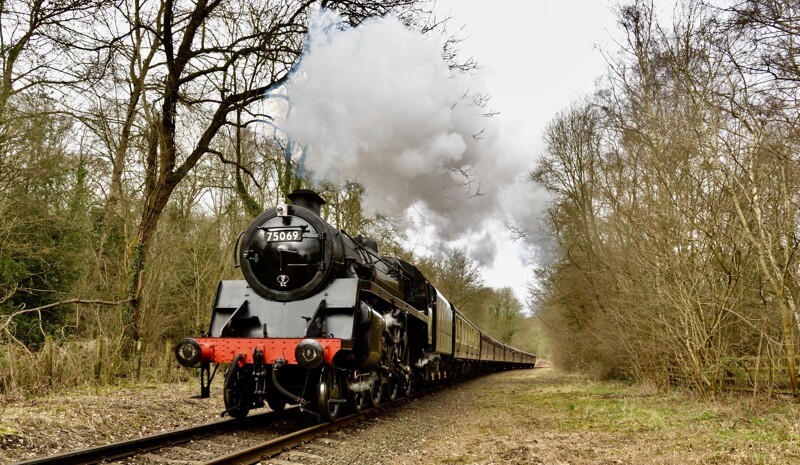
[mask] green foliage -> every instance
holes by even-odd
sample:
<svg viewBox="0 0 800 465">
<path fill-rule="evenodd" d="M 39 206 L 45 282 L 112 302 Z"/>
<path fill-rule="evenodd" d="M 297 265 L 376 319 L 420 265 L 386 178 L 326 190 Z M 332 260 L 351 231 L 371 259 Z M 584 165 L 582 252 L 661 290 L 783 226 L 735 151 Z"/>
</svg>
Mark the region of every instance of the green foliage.
<svg viewBox="0 0 800 465">
<path fill-rule="evenodd" d="M 84 161 L 62 148 L 64 135 L 70 130 L 70 122 L 50 116 L 38 116 L 26 120 L 22 130 L 28 142 L 23 150 L 19 147 L 16 157 L 22 162 L 20 180 L 0 194 L 0 205 L 4 219 L 0 232 L 4 239 L 0 246 L 0 312 L 7 314 L 19 309 L 33 308 L 55 302 L 76 283 L 81 279 L 85 270 L 82 265 L 90 252 L 94 234 L 92 216 L 93 201 L 88 191 L 86 166 Z M 45 334 L 62 334 L 64 311 L 46 312 L 40 321 L 36 314 L 23 315 L 15 320 L 13 336 L 25 344 L 36 347 L 44 341 Z"/>
</svg>

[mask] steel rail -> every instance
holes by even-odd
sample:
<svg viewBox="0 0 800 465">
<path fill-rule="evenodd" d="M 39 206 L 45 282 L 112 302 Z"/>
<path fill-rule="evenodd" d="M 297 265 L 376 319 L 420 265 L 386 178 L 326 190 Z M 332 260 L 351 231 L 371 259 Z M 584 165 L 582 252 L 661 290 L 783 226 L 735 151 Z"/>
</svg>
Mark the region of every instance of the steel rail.
<svg viewBox="0 0 800 465">
<path fill-rule="evenodd" d="M 319 424 L 263 442 L 263 443 L 203 462 L 202 465 L 248 465 L 270 459 L 284 452 L 323 435 L 340 429 L 363 420 L 378 416 L 388 410 L 400 407 L 412 401 L 420 399 L 445 389 L 455 383 L 451 382 L 429 387 L 408 396 L 399 397 L 392 401 L 385 401 L 378 406 L 369 408 L 361 412 L 348 415 L 331 422 Z"/>
<path fill-rule="evenodd" d="M 276 412 L 267 412 L 242 419 L 229 419 L 170 431 L 105 445 L 76 450 L 39 458 L 35 458 L 17 462 L 12 465 L 48 465 L 52 464 L 65 465 L 85 465 L 114 460 L 141 453 L 161 448 L 188 442 L 199 437 L 223 433 L 257 425 L 262 425 L 270 421 L 271 417 L 276 415 Z"/>
<path fill-rule="evenodd" d="M 357 422 L 367 417 L 368 413 L 376 411 L 372 410 L 343 417 L 334 422 L 318 424 L 265 442 L 257 445 L 215 458 L 203 463 L 202 465 L 247 465 L 271 458 L 287 450 L 314 439 L 319 436 Z"/>
<path fill-rule="evenodd" d="M 263 426 L 269 424 L 270 420 L 281 412 L 266 412 L 241 419 L 228 419 L 197 426 L 189 427 L 120 442 L 65 452 L 53 455 L 16 462 L 11 465 L 88 465 L 111 461 L 147 452 L 188 442 L 198 438 L 256 426 Z M 340 418 L 334 422 L 320 424 L 291 433 L 253 447 L 250 455 L 255 454 L 259 447 L 265 448 L 261 455 L 267 455 L 270 449 L 265 444 L 280 444 L 278 452 L 283 448 L 294 446 L 326 431 L 334 430 L 381 411 L 391 406 L 398 406 L 413 398 L 432 391 L 428 389 L 414 394 L 410 397 L 399 398 L 392 402 L 387 402 L 359 413 Z M 234 461 L 239 454 L 243 454 L 249 450 L 245 449 L 213 460 L 208 464 L 221 463 L 246 463 L 242 461 Z M 301 438 L 296 444 L 291 442 L 293 437 Z M 296 409 L 298 407 L 289 407 L 284 412 Z"/>
</svg>

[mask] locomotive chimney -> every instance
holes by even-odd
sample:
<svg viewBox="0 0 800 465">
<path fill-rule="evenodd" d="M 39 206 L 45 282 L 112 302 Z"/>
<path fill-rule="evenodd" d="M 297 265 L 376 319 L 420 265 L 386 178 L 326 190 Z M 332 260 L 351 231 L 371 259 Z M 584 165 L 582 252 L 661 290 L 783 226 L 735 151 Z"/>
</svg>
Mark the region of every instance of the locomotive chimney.
<svg viewBox="0 0 800 465">
<path fill-rule="evenodd" d="M 319 216 L 321 215 L 321 206 L 327 202 L 318 194 L 312 190 L 306 189 L 296 189 L 287 196 L 293 205 L 304 207 L 314 212 Z"/>
</svg>

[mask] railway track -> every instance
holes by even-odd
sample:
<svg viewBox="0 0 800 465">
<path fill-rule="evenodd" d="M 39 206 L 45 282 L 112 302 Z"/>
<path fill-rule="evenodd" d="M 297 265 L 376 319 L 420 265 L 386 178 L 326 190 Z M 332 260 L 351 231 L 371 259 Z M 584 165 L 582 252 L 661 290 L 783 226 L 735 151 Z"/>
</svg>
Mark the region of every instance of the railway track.
<svg viewBox="0 0 800 465">
<path fill-rule="evenodd" d="M 251 416 L 241 420 L 225 420 L 111 444 L 62 453 L 55 455 L 18 462 L 13 465 L 84 465 L 101 463 L 115 465 L 167 464 L 172 465 L 242 465 L 260 462 L 282 464 L 297 463 L 297 457 L 313 463 L 322 457 L 315 455 L 336 444 L 336 440 L 323 437 L 335 431 L 358 422 L 381 415 L 384 411 L 400 406 L 411 400 L 433 393 L 447 386 L 443 385 L 386 403 L 359 413 L 350 414 L 330 423 L 315 424 L 312 417 L 296 408 L 288 408 L 282 412 L 268 412 Z M 279 456 L 294 457 L 292 461 L 279 458 L 268 460 Z M 302 444 L 304 450 L 297 449 Z"/>
<path fill-rule="evenodd" d="M 241 420 L 231 419 L 190 427 L 100 446 L 66 452 L 50 456 L 26 460 L 13 465 L 80 465 L 100 463 L 115 464 L 135 464 L 151 463 L 192 464 L 201 463 L 204 458 L 226 455 L 231 443 L 236 444 L 254 444 L 265 438 L 279 437 L 291 431 L 307 427 L 311 422 L 307 415 L 294 408 L 290 408 L 283 412 L 268 412 L 251 416 Z M 222 437 L 235 439 L 223 441 L 218 439 Z M 192 460 L 179 458 L 192 456 Z"/>
<path fill-rule="evenodd" d="M 335 422 L 320 424 L 267 441 L 249 448 L 236 451 L 224 456 L 218 457 L 203 463 L 203 465 L 247 465 L 264 461 L 270 464 L 270 459 L 280 455 L 294 456 L 314 460 L 318 460 L 322 458 L 313 452 L 323 450 L 335 443 L 328 439 L 323 439 L 319 442 L 328 446 L 310 443 L 314 440 L 346 426 L 363 420 L 371 412 L 354 414 L 341 418 Z M 294 449 L 302 444 L 313 451 L 299 451 Z M 285 463 L 288 461 L 279 459 L 274 463 Z"/>
</svg>

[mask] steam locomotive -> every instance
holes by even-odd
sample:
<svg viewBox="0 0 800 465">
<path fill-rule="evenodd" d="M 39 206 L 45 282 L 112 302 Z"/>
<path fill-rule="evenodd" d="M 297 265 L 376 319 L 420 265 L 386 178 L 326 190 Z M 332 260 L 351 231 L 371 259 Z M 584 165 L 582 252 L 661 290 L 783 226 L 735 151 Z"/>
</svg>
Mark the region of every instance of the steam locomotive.
<svg viewBox="0 0 800 465">
<path fill-rule="evenodd" d="M 235 250 L 235 264 L 241 268 L 244 280 L 220 281 L 207 336 L 182 339 L 174 350 L 180 365 L 200 369 L 201 398 L 210 396 L 210 385 L 219 364 L 229 364 L 223 385 L 226 414 L 241 419 L 252 409 L 267 406 L 280 411 L 288 404 L 296 404 L 326 421 L 335 419 L 347 405 L 357 411 L 406 394 L 421 385 L 490 370 L 533 367 L 536 357 L 496 341 L 482 332 L 444 297 L 414 265 L 400 259 L 380 255 L 376 241 L 363 236 L 352 237 L 323 220 L 320 207 L 326 202 L 313 190 L 297 190 L 289 195 L 290 206 L 282 203 L 265 211 L 239 236 Z"/>
</svg>

